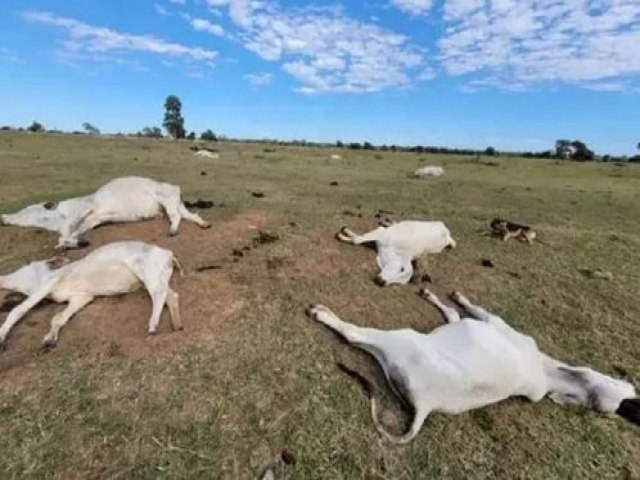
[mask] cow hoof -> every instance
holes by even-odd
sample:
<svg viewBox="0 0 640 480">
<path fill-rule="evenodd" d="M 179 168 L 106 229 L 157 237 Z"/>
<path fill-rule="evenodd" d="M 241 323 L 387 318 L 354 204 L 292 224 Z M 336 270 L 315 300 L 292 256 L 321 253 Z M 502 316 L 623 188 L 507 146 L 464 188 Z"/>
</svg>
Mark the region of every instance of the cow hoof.
<svg viewBox="0 0 640 480">
<path fill-rule="evenodd" d="M 6 349 L 6 343 L 3 339 L 1 342 L 0 340 L 0 352 L 5 351 Z"/>
<path fill-rule="evenodd" d="M 314 305 L 312 304 L 305 309 L 305 314 L 308 316 L 313 318 L 314 316 Z"/>
<path fill-rule="evenodd" d="M 149 330 L 148 332 L 148 336 L 153 336 L 157 335 L 157 330 Z"/>
<path fill-rule="evenodd" d="M 79 248 L 85 248 L 89 246 L 90 246 L 90 242 L 87 240 L 81 240 L 77 245 L 76 247 Z"/>
<path fill-rule="evenodd" d="M 178 232 L 176 231 L 169 231 L 169 236 L 172 237 L 176 236 Z"/>
<path fill-rule="evenodd" d="M 57 341 L 52 339 L 47 339 L 42 342 L 40 349 L 40 353 L 45 354 L 49 352 L 55 348 L 57 344 Z"/>
<path fill-rule="evenodd" d="M 455 290 L 450 294 L 450 298 L 457 303 L 459 303 L 461 297 L 461 293 L 456 290 Z"/>
<path fill-rule="evenodd" d="M 432 281 L 432 277 L 428 274 L 424 274 L 422 277 L 422 281 L 425 282 L 429 283 L 433 283 Z"/>
<path fill-rule="evenodd" d="M 209 223 L 205 223 L 207 224 L 201 225 L 202 230 L 203 229 L 209 229 L 213 226 Z"/>
</svg>

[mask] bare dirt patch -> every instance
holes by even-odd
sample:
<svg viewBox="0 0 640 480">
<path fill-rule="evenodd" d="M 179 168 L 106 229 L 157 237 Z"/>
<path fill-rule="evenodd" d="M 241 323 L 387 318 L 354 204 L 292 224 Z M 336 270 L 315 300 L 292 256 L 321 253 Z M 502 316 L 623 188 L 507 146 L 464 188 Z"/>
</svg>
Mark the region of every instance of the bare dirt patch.
<svg viewBox="0 0 640 480">
<path fill-rule="evenodd" d="M 58 347 L 50 354 L 69 353 L 79 357 L 90 356 L 123 356 L 133 358 L 155 357 L 180 351 L 192 346 L 204 345 L 219 331 L 221 326 L 241 310 L 245 304 L 246 288 L 231 281 L 232 268 L 237 268 L 230 260 L 230 253 L 238 244 L 247 243 L 267 224 L 267 215 L 261 212 L 247 212 L 225 221 L 217 221 L 210 230 L 202 230 L 191 223 L 183 223 L 177 236 L 171 237 L 167 235 L 168 226 L 162 218 L 139 223 L 104 226 L 89 234 L 91 245 L 88 249 L 71 251 L 66 254 L 74 260 L 85 256 L 90 250 L 114 241 L 137 240 L 153 243 L 172 250 L 187 272 L 183 278 L 175 270 L 171 283 L 172 287 L 180 296 L 180 307 L 184 330 L 172 333 L 167 310 L 163 312 L 159 334 L 151 337 L 147 335 L 148 319 L 151 312 L 151 305 L 147 292 L 142 290 L 118 297 L 99 298 L 77 314 L 62 331 Z M 13 383 L 19 378 L 30 378 L 25 371 L 35 369 L 40 360 L 39 351 L 40 342 L 50 327 L 50 318 L 65 306 L 51 303 L 41 306 L 30 312 L 24 320 L 14 328 L 7 341 L 7 350 L 0 354 L 0 386 Z M 216 271 L 195 272 L 198 265 L 217 263 L 223 267 Z"/>
</svg>

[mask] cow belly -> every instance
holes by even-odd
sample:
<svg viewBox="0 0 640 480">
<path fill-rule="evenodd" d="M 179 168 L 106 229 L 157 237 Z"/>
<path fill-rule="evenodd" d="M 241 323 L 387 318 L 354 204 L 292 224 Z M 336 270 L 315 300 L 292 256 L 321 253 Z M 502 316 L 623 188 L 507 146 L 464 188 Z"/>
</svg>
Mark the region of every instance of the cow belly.
<svg viewBox="0 0 640 480">
<path fill-rule="evenodd" d="M 94 203 L 97 205 L 96 211 L 108 217 L 105 221 L 122 222 L 135 221 L 155 217 L 161 213 L 161 206 L 152 196 L 145 194 L 130 194 L 128 195 L 122 195 L 117 198 L 101 199 L 96 199 Z"/>
<path fill-rule="evenodd" d="M 123 294 L 136 290 L 140 287 L 140 281 L 135 275 L 126 265 L 119 263 L 92 263 L 93 264 L 84 265 L 80 264 L 61 281 L 56 287 L 52 296 L 55 301 L 64 301 L 70 297 L 79 295 L 102 296 L 107 296 Z"/>
</svg>

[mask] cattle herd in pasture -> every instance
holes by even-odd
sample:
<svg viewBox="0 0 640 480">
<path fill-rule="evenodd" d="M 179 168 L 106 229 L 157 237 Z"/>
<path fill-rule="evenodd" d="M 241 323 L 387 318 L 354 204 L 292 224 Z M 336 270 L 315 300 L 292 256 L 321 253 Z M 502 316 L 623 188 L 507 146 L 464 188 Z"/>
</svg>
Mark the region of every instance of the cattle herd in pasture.
<svg viewBox="0 0 640 480">
<path fill-rule="evenodd" d="M 426 288 L 420 288 L 420 295 L 443 314 L 447 323 L 426 334 L 411 329 L 385 330 L 357 326 L 343 320 L 326 306 L 312 304 L 306 311 L 309 317 L 338 333 L 350 344 L 369 353 L 380 365 L 391 389 L 414 412 L 412 424 L 404 435 L 396 436 L 386 431 L 378 421 L 372 384 L 359 373 L 341 366 L 365 385 L 371 398 L 371 412 L 376 430 L 390 442 L 404 444 L 415 438 L 430 412 L 457 414 L 492 404 L 513 396 L 524 397 L 535 403 L 546 397 L 560 404 L 581 405 L 603 413 L 615 413 L 636 424 L 640 424 L 640 401 L 632 384 L 584 367 L 572 366 L 543 353 L 533 338 L 512 328 L 505 319 L 478 306 L 456 290 L 450 298 L 465 314 L 446 304 Z M 126 294 L 142 287 L 148 291 L 153 309 L 148 324 L 148 334 L 157 333 L 163 307 L 167 305 L 173 330 L 182 330 L 178 293 L 171 289 L 170 282 L 175 266 L 183 274 L 180 264 L 171 251 L 140 241 L 122 241 L 101 246 L 79 260 L 71 262 L 63 256 L 32 262 L 11 273 L 0 275 L 0 288 L 25 294 L 25 299 L 11 310 L 0 328 L 0 346 L 5 347 L 11 329 L 39 302 L 45 298 L 68 305 L 52 318 L 50 331 L 42 341 L 42 349 L 55 348 L 61 330 L 74 314 L 98 297 Z M 3 224 L 44 229 L 60 233 L 56 248 L 61 250 L 85 246 L 87 233 L 103 223 L 133 222 L 165 214 L 169 221 L 169 235 L 177 235 L 182 218 L 205 229 L 212 226 L 197 214 L 189 211 L 181 199 L 180 187 L 141 177 L 123 177 L 110 181 L 92 194 L 57 202 L 38 203 L 1 216 Z M 372 231 L 359 235 L 344 226 L 335 234 L 338 240 L 352 245 L 375 244 L 379 271 L 374 282 L 381 287 L 417 283 L 431 278 L 426 266 L 428 256 L 457 246 L 444 221 L 400 221 L 396 223 L 386 220 Z M 536 236 L 530 227 L 495 218 L 490 225 L 492 232 L 506 240 L 514 237 L 530 244 Z M 417 170 L 414 177 L 439 176 L 444 173 L 441 167 L 428 166 Z M 200 149 L 196 154 L 209 157 L 218 154 Z"/>
</svg>

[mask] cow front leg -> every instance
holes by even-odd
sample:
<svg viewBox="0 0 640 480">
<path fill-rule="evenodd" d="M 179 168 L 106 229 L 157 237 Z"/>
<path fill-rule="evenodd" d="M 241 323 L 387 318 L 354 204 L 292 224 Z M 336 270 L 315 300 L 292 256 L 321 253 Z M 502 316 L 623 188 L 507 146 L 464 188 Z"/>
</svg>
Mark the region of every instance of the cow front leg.
<svg viewBox="0 0 640 480">
<path fill-rule="evenodd" d="M 429 290 L 425 288 L 420 293 L 423 297 L 437 308 L 438 308 L 445 318 L 448 323 L 454 323 L 460 321 L 460 317 L 459 313 L 455 308 L 448 306 L 441 302 L 439 298 Z"/>
<path fill-rule="evenodd" d="M 76 313 L 92 301 L 94 297 L 90 296 L 79 296 L 71 298 L 66 308 L 54 316 L 51 322 L 51 328 L 47 335 L 44 338 L 41 345 L 42 351 L 48 351 L 55 347 L 57 343 L 60 331 L 72 317 Z"/>
</svg>

